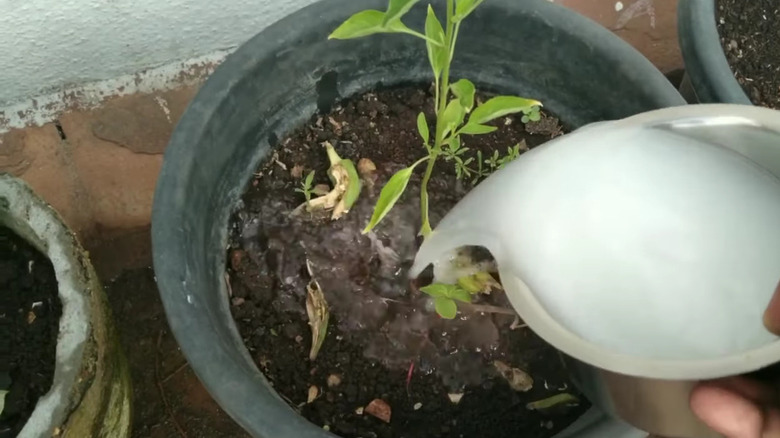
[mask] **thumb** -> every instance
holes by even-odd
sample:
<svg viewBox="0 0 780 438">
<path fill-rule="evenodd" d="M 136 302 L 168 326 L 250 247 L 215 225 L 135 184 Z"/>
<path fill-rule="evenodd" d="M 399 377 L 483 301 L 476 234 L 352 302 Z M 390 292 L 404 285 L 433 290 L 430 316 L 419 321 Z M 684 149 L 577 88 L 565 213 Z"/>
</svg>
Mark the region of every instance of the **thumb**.
<svg viewBox="0 0 780 438">
<path fill-rule="evenodd" d="M 763 316 L 763 320 L 764 324 L 769 331 L 777 335 L 780 335 L 780 285 L 779 283 Z"/>
</svg>

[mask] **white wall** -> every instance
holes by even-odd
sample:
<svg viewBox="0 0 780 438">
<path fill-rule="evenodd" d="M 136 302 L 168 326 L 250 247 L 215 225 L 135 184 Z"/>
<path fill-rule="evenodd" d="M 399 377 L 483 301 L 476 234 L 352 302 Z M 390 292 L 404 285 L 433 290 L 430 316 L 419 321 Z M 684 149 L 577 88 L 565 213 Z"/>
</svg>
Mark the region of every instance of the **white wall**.
<svg viewBox="0 0 780 438">
<path fill-rule="evenodd" d="M 216 53 L 239 45 L 268 25 L 315 0 L 0 0 L 0 109 L 20 108 L 34 96 L 44 96 L 66 88 L 136 73 L 145 69 Z"/>
</svg>

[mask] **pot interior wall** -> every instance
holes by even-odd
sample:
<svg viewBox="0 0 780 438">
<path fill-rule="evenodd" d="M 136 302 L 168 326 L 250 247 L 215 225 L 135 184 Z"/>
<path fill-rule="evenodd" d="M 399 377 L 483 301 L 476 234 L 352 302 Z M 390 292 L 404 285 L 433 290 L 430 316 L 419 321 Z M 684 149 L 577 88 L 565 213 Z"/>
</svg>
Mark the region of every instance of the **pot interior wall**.
<svg viewBox="0 0 780 438">
<path fill-rule="evenodd" d="M 257 436 L 280 438 L 328 436 L 296 414 L 273 392 L 249 356 L 231 318 L 223 276 L 228 217 L 256 167 L 287 132 L 304 122 L 319 108 L 326 109 L 339 97 L 352 96 L 375 87 L 432 81 L 424 42 L 407 35 L 379 35 L 351 41 L 327 40 L 327 35 L 351 14 L 365 8 L 385 9 L 385 1 L 328 0 L 315 4 L 278 23 L 245 44 L 218 69 L 191 104 L 173 135 L 157 187 L 153 221 L 155 267 L 169 322 L 191 364 L 217 401 L 244 427 Z M 607 30 L 574 13 L 544 0 L 494 0 L 484 3 L 462 26 L 452 76 L 470 78 L 483 90 L 536 98 L 571 127 L 607 119 L 616 119 L 652 109 L 685 103 L 673 87 L 649 62 Z M 421 29 L 426 9 L 419 4 L 404 21 L 411 27 Z M 436 7 L 439 18 L 445 14 Z"/>
</svg>

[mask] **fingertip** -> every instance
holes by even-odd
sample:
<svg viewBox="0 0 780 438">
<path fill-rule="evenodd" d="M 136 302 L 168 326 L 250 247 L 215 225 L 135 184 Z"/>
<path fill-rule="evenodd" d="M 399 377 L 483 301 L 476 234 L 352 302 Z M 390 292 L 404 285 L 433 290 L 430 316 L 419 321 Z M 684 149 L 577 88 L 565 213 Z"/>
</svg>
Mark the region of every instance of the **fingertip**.
<svg viewBox="0 0 780 438">
<path fill-rule="evenodd" d="M 718 433 L 735 438 L 750 438 L 760 436 L 764 420 L 761 409 L 757 405 L 743 397 L 733 392 L 716 385 L 702 384 L 694 389 L 691 394 L 690 404 L 693 412 L 707 425 Z"/>
</svg>

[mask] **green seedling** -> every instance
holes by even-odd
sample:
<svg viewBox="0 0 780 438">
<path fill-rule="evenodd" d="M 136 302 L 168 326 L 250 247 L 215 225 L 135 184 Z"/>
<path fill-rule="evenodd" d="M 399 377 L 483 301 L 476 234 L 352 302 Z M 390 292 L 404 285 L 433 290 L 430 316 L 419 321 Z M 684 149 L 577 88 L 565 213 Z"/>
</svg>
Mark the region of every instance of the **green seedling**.
<svg viewBox="0 0 780 438">
<path fill-rule="evenodd" d="M 442 318 L 449 319 L 454 319 L 457 313 L 457 306 L 456 301 L 471 303 L 472 298 L 471 294 L 460 286 L 456 285 L 437 283 L 432 284 L 421 288 L 420 290 L 434 298 L 435 310 Z"/>
<path fill-rule="evenodd" d="M 311 171 L 301 183 L 301 187 L 295 189 L 295 191 L 303 194 L 306 200 L 308 206 L 312 198 L 313 190 L 313 179 L 316 171 Z"/>
<path fill-rule="evenodd" d="M 461 178 L 473 175 L 469 165 L 473 163 L 473 158 L 464 158 L 463 154 L 469 149 L 461 148 L 461 136 L 487 134 L 498 129 L 488 123 L 510 114 L 523 113 L 528 120 L 538 117 L 540 102 L 532 99 L 510 96 L 496 96 L 475 107 L 475 85 L 466 78 L 451 82 L 450 69 L 461 24 L 484 0 L 446 0 L 446 17 L 443 25 L 429 4 L 423 34 L 407 27 L 402 21 L 403 17 L 419 0 L 390 0 L 386 11 L 368 10 L 355 14 L 334 30 L 328 39 L 350 39 L 383 33 L 402 33 L 417 37 L 425 41 L 435 86 L 435 130 L 431 132 L 424 113 L 420 113 L 417 120 L 417 128 L 427 155 L 410 166 L 400 170 L 388 181 L 381 192 L 372 216 L 363 233 L 368 233 L 384 218 L 403 193 L 416 167 L 423 162 L 427 162 L 421 185 L 421 234 L 426 237 L 432 232 L 429 217 L 427 186 L 438 157 L 442 156 L 455 161 L 458 174 Z M 479 158 L 479 168 L 484 168 Z"/>
<path fill-rule="evenodd" d="M 0 414 L 2 414 L 4 407 L 5 397 L 8 391 L 4 390 L 0 390 Z"/>
</svg>

